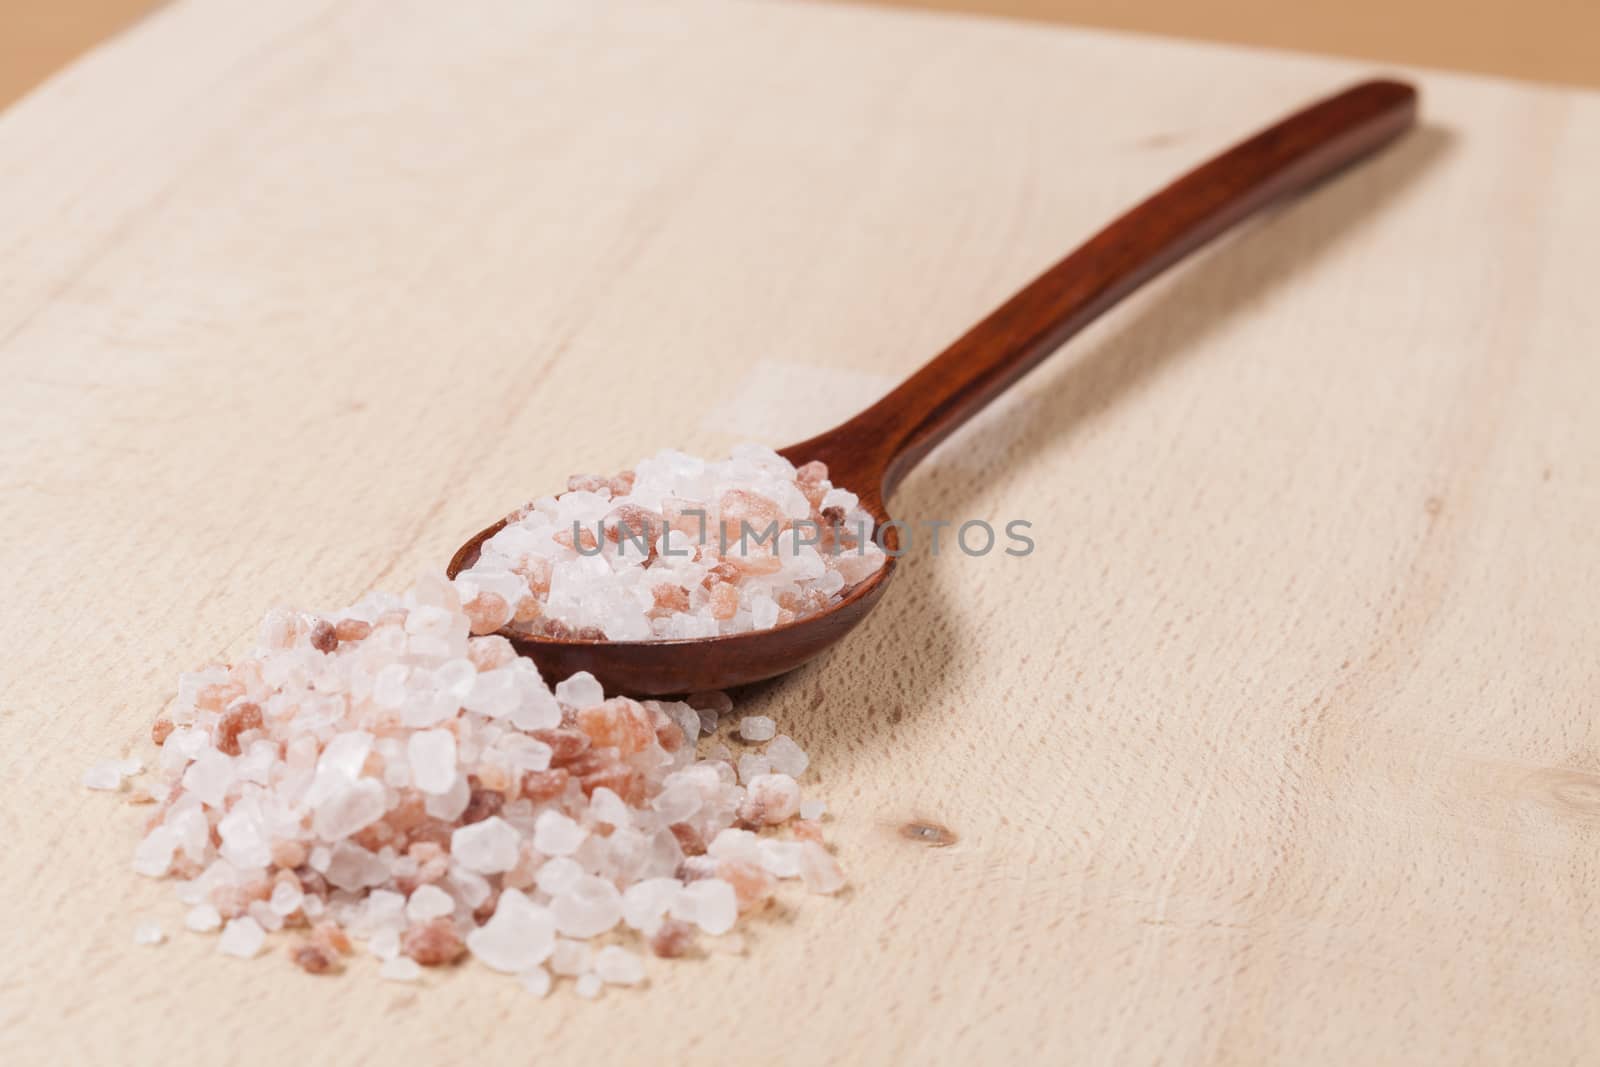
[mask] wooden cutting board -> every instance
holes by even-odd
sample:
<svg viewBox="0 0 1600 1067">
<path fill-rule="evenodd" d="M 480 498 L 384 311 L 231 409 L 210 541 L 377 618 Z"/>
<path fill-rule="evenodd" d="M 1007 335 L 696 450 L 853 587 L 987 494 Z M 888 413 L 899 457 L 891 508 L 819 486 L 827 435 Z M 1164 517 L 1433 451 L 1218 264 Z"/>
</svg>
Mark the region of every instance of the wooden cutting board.
<svg viewBox="0 0 1600 1067">
<path fill-rule="evenodd" d="M 0 117 L 0 518 L 5 519 L 0 716 L 0 1061 L 22 1063 L 709 1063 L 1580 1062 L 1597 1048 L 1600 853 L 1600 314 L 1599 97 L 1423 72 L 1424 126 L 1378 161 L 1281 210 L 1167 279 L 1059 354 L 907 482 L 894 509 L 909 520 L 1031 521 L 1039 551 L 1025 559 L 914 551 L 882 609 L 829 659 L 742 698 L 803 742 L 853 889 L 836 899 L 799 898 L 752 930 L 746 955 L 652 967 L 650 988 L 585 1004 L 564 988 L 545 1002 L 474 966 L 412 988 L 377 981 L 370 959 L 338 981 L 299 974 L 277 950 L 248 964 L 185 932 L 171 889 L 130 872 L 141 812 L 78 784 L 91 762 L 141 749 L 179 671 L 244 650 L 266 606 L 332 608 L 442 562 L 468 532 L 576 469 L 611 469 L 665 445 L 716 453 L 743 438 L 797 440 L 875 396 L 1114 213 L 1193 163 L 1291 107 L 1370 71 L 1333 61 L 1013 24 L 808 5 L 191 1 L 164 8 Z M 176 935 L 154 950 L 131 942 L 143 918 Z"/>
</svg>

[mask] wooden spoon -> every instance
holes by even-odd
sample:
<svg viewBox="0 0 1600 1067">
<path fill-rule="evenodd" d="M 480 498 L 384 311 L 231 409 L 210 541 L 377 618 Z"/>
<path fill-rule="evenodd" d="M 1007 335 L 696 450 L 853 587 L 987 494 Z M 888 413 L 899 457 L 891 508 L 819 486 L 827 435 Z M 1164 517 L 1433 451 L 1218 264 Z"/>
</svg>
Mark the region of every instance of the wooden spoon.
<svg viewBox="0 0 1600 1067">
<path fill-rule="evenodd" d="M 890 525 L 885 501 L 918 460 L 1047 355 L 1145 282 L 1267 204 L 1312 185 L 1385 146 L 1414 124 L 1417 94 L 1413 86 L 1377 79 L 1360 84 L 1297 112 L 1197 168 L 1123 215 L 1027 286 L 889 394 L 842 425 L 780 452 L 796 466 L 812 460 L 826 462 L 832 482 L 854 492 L 877 524 L 890 559 L 876 575 L 860 583 L 825 611 L 776 628 L 708 639 L 619 642 L 548 639 L 500 631 L 552 681 L 589 670 L 608 690 L 642 697 L 726 688 L 784 674 L 814 658 L 850 632 L 881 599 L 895 570 L 899 530 Z M 504 519 L 474 536 L 454 556 L 447 571 L 452 578 L 477 560 L 482 543 L 506 525 Z"/>
</svg>

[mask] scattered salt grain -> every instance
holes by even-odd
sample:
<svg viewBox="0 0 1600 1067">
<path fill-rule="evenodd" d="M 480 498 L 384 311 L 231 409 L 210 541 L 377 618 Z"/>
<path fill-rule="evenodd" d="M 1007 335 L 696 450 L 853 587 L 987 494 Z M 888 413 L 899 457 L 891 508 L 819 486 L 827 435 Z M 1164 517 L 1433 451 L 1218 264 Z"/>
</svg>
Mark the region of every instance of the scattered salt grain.
<svg viewBox="0 0 1600 1067">
<path fill-rule="evenodd" d="M 185 919 L 185 925 L 189 930 L 199 933 L 207 933 L 214 932 L 222 926 L 222 917 L 216 908 L 210 904 L 200 904 L 190 909 L 187 913 Z"/>
<path fill-rule="evenodd" d="M 139 924 L 135 927 L 133 935 L 134 942 L 139 945 L 155 946 L 165 941 L 166 935 L 163 929 L 159 923 L 146 921 Z"/>
<path fill-rule="evenodd" d="M 81 784 L 90 789 L 108 791 L 116 791 L 122 787 L 124 774 L 120 761 L 108 760 L 97 763 L 84 773 Z"/>
<path fill-rule="evenodd" d="M 844 886 L 844 876 L 836 860 L 823 846 L 812 841 L 802 842 L 800 853 L 800 873 L 806 888 L 813 893 L 832 894 Z"/>
<path fill-rule="evenodd" d="M 799 809 L 799 817 L 804 820 L 813 821 L 820 819 L 826 812 L 826 803 L 819 799 L 808 799 L 801 802 Z"/>
<path fill-rule="evenodd" d="M 593 973 L 579 977 L 574 988 L 577 995 L 585 999 L 596 999 L 602 992 L 603 984 L 600 978 Z"/>
<path fill-rule="evenodd" d="M 405 956 L 396 956 L 384 961 L 379 968 L 379 976 L 387 980 L 405 982 L 414 982 L 420 978 L 422 970 L 421 966 L 414 960 Z"/>
<path fill-rule="evenodd" d="M 800 777 L 809 766 L 809 758 L 800 746 L 786 735 L 779 734 L 765 747 L 764 754 L 769 761 L 772 770 L 796 778 Z"/>
<path fill-rule="evenodd" d="M 240 917 L 228 921 L 218 942 L 218 949 L 221 953 L 242 958 L 251 958 L 257 955 L 263 946 L 265 938 L 265 931 L 254 919 L 247 917 Z"/>
<path fill-rule="evenodd" d="M 765 716 L 744 716 L 739 723 L 738 732 L 741 739 L 751 742 L 760 742 L 767 741 L 773 738 L 776 732 L 773 720 Z"/>
<path fill-rule="evenodd" d="M 594 960 L 594 974 L 604 982 L 613 985 L 637 985 L 645 979 L 645 971 L 643 961 L 635 954 L 617 945 L 608 945 L 599 951 Z"/>
<path fill-rule="evenodd" d="M 481 961 L 492 969 L 512 974 L 522 973 L 543 962 L 553 952 L 555 939 L 555 922 L 548 910 L 531 902 L 521 891 L 510 889 L 501 893 L 497 906 L 489 921 L 469 934 L 466 941 L 468 949 Z"/>
</svg>

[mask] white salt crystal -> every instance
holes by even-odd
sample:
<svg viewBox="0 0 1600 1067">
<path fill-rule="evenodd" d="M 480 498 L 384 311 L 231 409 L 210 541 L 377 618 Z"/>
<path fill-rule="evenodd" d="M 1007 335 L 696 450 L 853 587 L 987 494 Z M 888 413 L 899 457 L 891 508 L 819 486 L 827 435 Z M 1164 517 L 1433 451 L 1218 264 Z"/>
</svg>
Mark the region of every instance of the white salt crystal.
<svg viewBox="0 0 1600 1067">
<path fill-rule="evenodd" d="M 594 972 L 604 983 L 616 985 L 637 985 L 645 979 L 645 970 L 643 962 L 637 955 L 617 945 L 608 945 L 600 950 L 594 961 Z"/>
<path fill-rule="evenodd" d="M 786 735 L 779 734 L 765 747 L 764 754 L 769 759 L 771 770 L 797 778 L 809 767 L 809 758 L 800 746 Z"/>
<path fill-rule="evenodd" d="M 593 969 L 594 957 L 593 948 L 585 941 L 562 937 L 557 939 L 549 964 L 552 973 L 562 976 L 577 976 L 588 973 Z"/>
<path fill-rule="evenodd" d="M 549 856 L 570 855 L 580 847 L 587 835 L 586 831 L 570 817 L 551 809 L 541 813 L 536 821 L 533 842 L 534 848 Z"/>
<path fill-rule="evenodd" d="M 170 868 L 173 856 L 178 844 L 178 836 L 167 826 L 158 826 L 145 837 L 135 851 L 134 868 L 137 873 L 151 877 L 159 877 L 165 874 Z"/>
<path fill-rule="evenodd" d="M 760 840 L 756 834 L 750 831 L 733 827 L 726 827 L 717 834 L 707 848 L 707 854 L 716 859 L 759 864 L 761 856 L 759 848 Z"/>
<path fill-rule="evenodd" d="M 813 893 L 830 894 L 838 891 L 845 883 L 844 875 L 834 857 L 821 845 L 812 840 L 801 843 L 800 856 L 800 873 L 806 888 Z"/>
<path fill-rule="evenodd" d="M 81 777 L 82 784 L 89 789 L 111 791 L 119 790 L 122 785 L 124 774 L 118 760 L 107 760 L 95 764 Z"/>
<path fill-rule="evenodd" d="M 324 874 L 327 880 L 337 888 L 351 891 L 381 885 L 390 878 L 389 866 L 378 855 L 348 841 L 341 841 L 334 845 Z"/>
<path fill-rule="evenodd" d="M 258 900 L 252 900 L 247 907 L 247 915 L 253 919 L 267 932 L 275 932 L 283 928 L 284 922 L 283 916 L 274 912 L 266 901 Z"/>
<path fill-rule="evenodd" d="M 569 937 L 586 939 L 597 936 L 613 928 L 622 919 L 622 899 L 615 886 L 609 880 L 586 874 L 577 880 L 563 892 L 552 899 L 550 910 L 561 933 Z"/>
<path fill-rule="evenodd" d="M 398 957 L 400 952 L 400 936 L 396 930 L 385 928 L 374 933 L 368 940 L 366 946 L 369 952 L 380 960 L 389 961 Z"/>
<path fill-rule="evenodd" d="M 406 916 L 414 922 L 423 922 L 453 913 L 455 906 L 453 898 L 443 890 L 432 884 L 424 884 L 417 887 L 412 893 L 406 905 Z"/>
<path fill-rule="evenodd" d="M 165 941 L 166 935 L 159 923 L 147 920 L 136 925 L 133 935 L 134 943 L 141 945 L 158 945 Z"/>
<path fill-rule="evenodd" d="M 582 866 L 569 857 L 555 857 L 546 861 L 538 870 L 535 876 L 537 889 L 550 896 L 555 896 L 569 890 L 585 873 Z"/>
<path fill-rule="evenodd" d="M 422 967 L 414 960 L 405 956 L 395 956 L 385 960 L 379 968 L 379 976 L 387 980 L 405 982 L 414 982 L 421 977 Z"/>
<path fill-rule="evenodd" d="M 575 987 L 575 991 L 577 995 L 585 999 L 596 999 L 603 990 L 603 983 L 597 975 L 588 974 L 578 978 Z"/>
<path fill-rule="evenodd" d="M 555 922 L 549 910 L 532 903 L 520 890 L 508 889 L 502 891 L 494 914 L 487 923 L 468 934 L 466 941 L 468 949 L 481 961 L 492 969 L 512 974 L 522 974 L 542 963 L 553 952 L 555 940 Z"/>
<path fill-rule="evenodd" d="M 678 896 L 683 884 L 672 877 L 654 877 L 630 885 L 623 894 L 623 920 L 630 928 L 648 933 L 653 932 Z"/>
<path fill-rule="evenodd" d="M 764 716 L 744 716 L 740 721 L 738 729 L 739 735 L 744 741 L 757 742 L 766 741 L 774 737 L 776 731 L 773 720 Z"/>
<path fill-rule="evenodd" d="M 407 756 L 415 786 L 425 793 L 437 795 L 447 793 L 457 780 L 457 750 L 455 734 L 445 729 L 430 729 L 412 734 L 407 744 Z"/>
<path fill-rule="evenodd" d="M 265 931 L 254 919 L 247 917 L 239 917 L 228 921 L 218 942 L 218 950 L 224 954 L 244 958 L 252 958 L 258 954 L 264 943 Z"/>
<path fill-rule="evenodd" d="M 406 681 L 409 669 L 405 664 L 393 663 L 383 666 L 373 681 L 372 700 L 382 708 L 397 709 L 406 702 L 407 694 Z"/>
<path fill-rule="evenodd" d="M 517 863 L 521 838 L 515 828 L 499 816 L 492 816 L 476 823 L 458 828 L 452 833 L 450 854 L 466 869 L 482 874 L 491 874 L 510 870 Z"/>
<path fill-rule="evenodd" d="M 308 864 L 315 872 L 326 874 L 331 862 L 331 851 L 327 846 L 317 845 L 311 851 L 308 858 Z"/>
<path fill-rule="evenodd" d="M 538 997 L 543 998 L 548 994 L 551 988 L 552 980 L 550 974 L 542 967 L 536 966 L 518 975 L 518 979 L 526 990 Z"/>
<path fill-rule="evenodd" d="M 205 933 L 214 932 L 222 926 L 222 920 L 220 914 L 214 906 L 208 903 L 203 903 L 195 906 L 188 911 L 185 918 L 185 925 L 189 930 L 199 933 Z"/>
<path fill-rule="evenodd" d="M 672 908 L 672 917 L 697 924 L 706 933 L 714 935 L 725 933 L 732 928 L 737 918 L 737 899 L 733 886 L 722 879 L 710 878 L 688 883 L 680 892 Z"/>
<path fill-rule="evenodd" d="M 290 879 L 285 879 L 275 883 L 268 902 L 270 909 L 279 916 L 286 917 L 298 911 L 304 898 L 304 893 L 298 882 Z"/>
<path fill-rule="evenodd" d="M 470 787 L 465 776 L 457 775 L 456 779 L 446 792 L 436 795 L 424 794 L 424 809 L 428 815 L 446 822 L 452 822 L 462 814 L 470 802 Z"/>
<path fill-rule="evenodd" d="M 589 814 L 597 822 L 604 823 L 617 828 L 625 828 L 631 825 L 632 817 L 629 808 L 614 791 L 602 786 L 595 789 L 590 798 Z"/>
<path fill-rule="evenodd" d="M 561 703 L 579 710 L 596 706 L 604 701 L 604 692 L 599 682 L 589 672 L 578 672 L 556 686 L 555 697 Z"/>
<path fill-rule="evenodd" d="M 800 842 L 763 839 L 757 845 L 757 861 L 764 870 L 776 877 L 785 879 L 799 877 L 802 872 L 802 867 Z"/>
<path fill-rule="evenodd" d="M 662 791 L 651 803 L 666 825 L 682 822 L 693 816 L 701 808 L 701 792 L 692 782 L 681 778 L 670 781 Z"/>
<path fill-rule="evenodd" d="M 209 807 L 221 808 L 228 791 L 234 783 L 235 777 L 232 758 L 213 749 L 205 749 L 185 771 L 182 781 L 183 787 Z"/>
<path fill-rule="evenodd" d="M 387 790 L 382 783 L 374 779 L 364 778 L 334 788 L 316 808 L 313 818 L 313 830 L 322 839 L 332 841 L 347 838 L 381 819 L 387 808 Z"/>
<path fill-rule="evenodd" d="M 737 769 L 739 780 L 747 786 L 753 779 L 771 773 L 771 762 L 764 754 L 745 752 L 738 758 Z"/>
<path fill-rule="evenodd" d="M 826 811 L 826 803 L 819 799 L 808 799 L 802 801 L 799 808 L 799 815 L 801 819 L 812 821 L 822 818 Z"/>
</svg>

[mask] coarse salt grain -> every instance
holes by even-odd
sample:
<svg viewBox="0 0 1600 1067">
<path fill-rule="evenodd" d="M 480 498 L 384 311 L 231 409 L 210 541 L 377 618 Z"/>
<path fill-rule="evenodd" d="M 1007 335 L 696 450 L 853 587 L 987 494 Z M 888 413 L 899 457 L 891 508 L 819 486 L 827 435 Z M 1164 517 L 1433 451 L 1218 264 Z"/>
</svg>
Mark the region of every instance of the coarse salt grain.
<svg viewBox="0 0 1600 1067">
<path fill-rule="evenodd" d="M 623 939 L 664 958 L 683 955 L 699 931 L 725 943 L 744 909 L 764 904 L 776 877 L 802 877 L 815 892 L 832 892 L 843 880 L 809 828 L 804 845 L 751 832 L 786 822 L 802 803 L 791 774 L 804 768 L 803 755 L 762 716 L 745 719 L 769 745 L 735 770 L 726 747 L 709 741 L 704 760 L 694 751 L 703 727 L 733 708 L 724 693 L 695 694 L 685 703 L 608 698 L 592 676 L 578 674 L 551 689 L 501 636 L 477 636 L 465 605 L 488 587 L 426 576 L 404 595 L 373 594 L 354 607 L 321 617 L 276 610 L 262 626 L 262 645 L 239 663 L 186 675 L 154 738 L 164 745 L 149 792 L 158 802 L 133 864 L 142 875 L 174 878 L 190 931 L 222 931 L 217 950 L 246 959 L 261 953 L 270 936 L 289 938 L 289 958 L 311 973 L 336 973 L 355 938 L 381 961 L 380 975 L 400 982 L 469 954 L 542 994 L 555 973 L 575 981 L 581 996 L 598 996 L 603 984 L 635 985 L 645 977 L 639 953 L 621 945 L 591 946 L 593 938 Z M 142 771 L 138 759 L 98 764 L 85 779 L 104 785 Z"/>
<path fill-rule="evenodd" d="M 136 944 L 151 946 L 158 945 L 165 941 L 166 935 L 160 924 L 152 921 L 147 921 L 139 924 L 135 927 L 133 937 Z"/>
<path fill-rule="evenodd" d="M 765 716 L 744 716 L 739 723 L 738 732 L 741 739 L 750 742 L 760 742 L 767 741 L 773 738 L 776 732 L 773 720 Z"/>
</svg>

